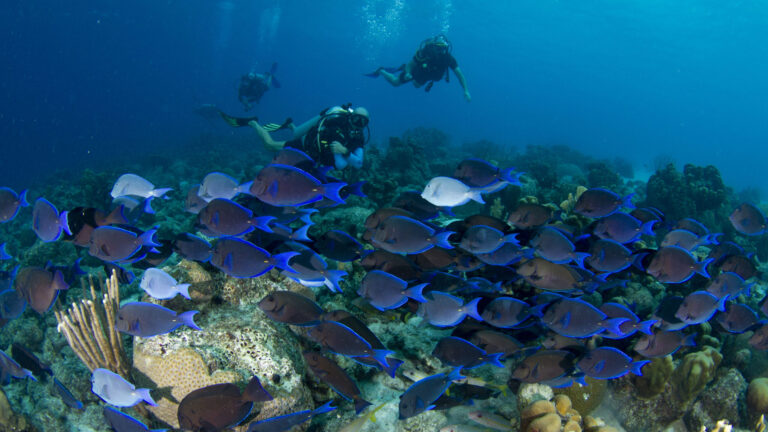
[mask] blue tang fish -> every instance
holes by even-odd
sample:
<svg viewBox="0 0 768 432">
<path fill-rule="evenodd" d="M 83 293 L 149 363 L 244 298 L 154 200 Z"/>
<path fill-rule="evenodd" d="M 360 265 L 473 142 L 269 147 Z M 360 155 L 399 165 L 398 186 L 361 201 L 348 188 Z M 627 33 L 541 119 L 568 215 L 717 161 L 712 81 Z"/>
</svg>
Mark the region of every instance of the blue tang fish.
<svg viewBox="0 0 768 432">
<path fill-rule="evenodd" d="M 199 311 L 189 311 L 178 314 L 174 311 L 152 303 L 133 302 L 122 305 L 118 311 L 115 325 L 116 329 L 124 333 L 145 338 L 167 333 L 172 331 L 182 325 L 185 325 L 196 330 L 201 330 L 195 323 L 193 318 Z"/>
<path fill-rule="evenodd" d="M 313 410 L 307 410 L 281 416 L 270 418 L 256 422 L 250 423 L 246 432 L 279 432 L 286 431 L 297 425 L 301 424 L 320 414 L 335 410 L 337 408 L 332 406 L 332 401 L 328 401 L 327 403 Z"/>
<path fill-rule="evenodd" d="M 218 240 L 214 247 L 211 259 L 211 264 L 230 276 L 238 278 L 251 278 L 260 276 L 275 267 L 292 272 L 288 261 L 299 252 L 287 252 L 275 255 L 271 255 L 263 249 L 247 241 L 234 237 L 225 237 Z"/>
<path fill-rule="evenodd" d="M 422 303 L 426 301 L 422 295 L 422 290 L 429 284 L 425 283 L 413 286 L 409 288 L 407 282 L 391 274 L 378 270 L 372 270 L 362 279 L 360 287 L 357 293 L 361 296 L 367 299 L 372 306 L 381 311 L 398 308 L 407 302 L 408 297 Z"/>
<path fill-rule="evenodd" d="M 32 371 L 22 367 L 12 358 L 2 351 L 0 351 L 0 384 L 5 385 L 11 382 L 11 378 L 15 378 L 19 379 L 28 378 L 34 381 L 37 381 Z"/>
<path fill-rule="evenodd" d="M 19 208 L 29 206 L 26 198 L 27 194 L 27 189 L 18 194 L 10 188 L 4 187 L 0 187 L 0 223 L 5 223 L 14 219 L 18 213 Z"/>
<path fill-rule="evenodd" d="M 115 432 L 142 432 L 149 431 L 148 427 L 138 420 L 111 407 L 104 406 L 103 410 L 103 414 L 109 424 Z M 164 432 L 169 429 L 155 429 L 150 432 Z"/>
<path fill-rule="evenodd" d="M 634 373 L 635 375 L 642 376 L 641 367 L 651 362 L 647 360 L 633 362 L 631 358 L 623 352 L 613 347 L 599 347 L 585 354 L 577 363 L 578 368 L 583 371 L 585 375 L 597 379 L 612 379 L 621 377 L 630 372 Z"/>
<path fill-rule="evenodd" d="M 57 378 L 54 378 L 54 388 L 57 393 L 64 403 L 71 408 L 79 410 L 84 410 L 83 403 L 76 398 Z"/>
<path fill-rule="evenodd" d="M 446 249 L 454 248 L 448 241 L 453 232 L 449 231 L 443 231 L 439 233 L 434 229 L 417 220 L 404 216 L 395 215 L 387 218 L 380 223 L 376 229 L 371 240 L 374 246 L 393 253 L 418 254 L 426 251 L 434 247 L 440 247 Z"/>
<path fill-rule="evenodd" d="M 460 373 L 460 368 L 455 368 L 449 374 L 441 373 L 426 377 L 414 383 L 400 396 L 399 409 L 399 416 L 400 420 L 412 417 L 435 407 L 434 403 L 440 396 L 444 394 L 453 381 L 465 378 Z"/>
<path fill-rule="evenodd" d="M 123 261 L 130 258 L 144 246 L 151 247 L 160 247 L 162 245 L 154 240 L 154 236 L 157 230 L 153 228 L 139 235 L 136 233 L 122 228 L 109 226 L 101 226 L 92 231 L 89 247 L 89 254 L 104 261 L 113 263 L 119 261 Z"/>
<path fill-rule="evenodd" d="M 188 290 L 190 286 L 188 283 L 180 284 L 171 276 L 161 269 L 155 268 L 149 268 L 144 272 L 139 286 L 148 294 L 155 299 L 169 299 L 175 297 L 178 293 L 187 299 L 191 299 Z"/>
<path fill-rule="evenodd" d="M 634 208 L 631 199 L 634 194 L 628 195 L 622 198 L 621 196 L 609 190 L 602 188 L 592 188 L 582 193 L 577 200 L 573 211 L 584 216 L 594 218 L 600 218 L 605 217 L 615 212 L 621 207 Z"/>
<path fill-rule="evenodd" d="M 768 226 L 766 218 L 760 209 L 753 205 L 748 203 L 742 203 L 730 214 L 729 219 L 734 228 L 740 233 L 745 235 L 752 236 L 760 235 L 765 233 Z"/>
<path fill-rule="evenodd" d="M 466 304 L 461 299 L 446 293 L 435 291 L 431 291 L 427 297 L 427 301 L 420 305 L 418 313 L 431 324 L 438 327 L 451 327 L 459 324 L 467 315 L 479 321 L 483 321 L 483 319 L 478 313 L 477 308 L 480 298 L 476 298 Z"/>
<path fill-rule="evenodd" d="M 503 368 L 505 366 L 499 361 L 504 353 L 496 353 L 490 354 L 468 341 L 464 339 L 452 336 L 448 336 L 441 339 L 437 344 L 432 353 L 436 357 L 447 365 L 464 369 L 471 369 L 488 364 Z"/>
<path fill-rule="evenodd" d="M 249 193 L 251 182 L 240 184 L 237 180 L 230 176 L 219 172 L 213 172 L 206 175 L 200 185 L 197 193 L 199 197 L 208 202 L 215 199 L 222 198 L 227 200 L 231 200 L 241 193 Z"/>
<path fill-rule="evenodd" d="M 157 406 L 151 395 L 149 389 L 145 388 L 136 389 L 134 385 L 127 381 L 119 375 L 106 369 L 98 368 L 93 371 L 91 379 L 92 385 L 92 392 L 111 405 L 121 407 L 126 407 L 133 406 L 143 401 L 152 406 Z"/>
<path fill-rule="evenodd" d="M 55 206 L 43 198 L 38 198 L 33 206 L 32 225 L 33 230 L 40 239 L 45 242 L 50 242 L 58 240 L 61 236 L 63 230 L 70 236 L 72 235 L 67 218 L 68 212 L 64 211 L 59 213 Z"/>
<path fill-rule="evenodd" d="M 270 164 L 263 168 L 257 175 L 250 188 L 250 193 L 261 201 L 274 206 L 303 206 L 320 200 L 325 197 L 337 203 L 345 203 L 339 194 L 346 183 L 333 183 L 323 184 L 317 179 L 302 169 L 293 166 L 280 164 Z"/>
</svg>

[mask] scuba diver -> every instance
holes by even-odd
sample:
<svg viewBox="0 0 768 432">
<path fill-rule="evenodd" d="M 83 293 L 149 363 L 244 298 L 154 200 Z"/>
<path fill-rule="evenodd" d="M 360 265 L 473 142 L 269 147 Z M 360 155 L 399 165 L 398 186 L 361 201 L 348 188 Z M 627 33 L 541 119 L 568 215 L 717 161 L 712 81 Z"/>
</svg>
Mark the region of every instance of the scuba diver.
<svg viewBox="0 0 768 432">
<path fill-rule="evenodd" d="M 325 109 L 319 114 L 297 127 L 289 119 L 281 125 L 271 124 L 263 126 L 259 125 L 256 119 L 250 119 L 247 124 L 256 130 L 259 137 L 270 150 L 279 151 L 285 147 L 294 148 L 302 151 L 312 158 L 317 164 L 333 167 L 338 170 L 342 170 L 348 166 L 358 170 L 363 166 L 364 146 L 370 136 L 370 131 L 366 134 L 369 121 L 369 113 L 363 106 L 352 109 L 350 104 Z M 270 132 L 281 129 L 293 129 L 293 139 L 286 141 L 276 141 L 270 136 Z M 238 123 L 243 123 L 241 118 Z"/>
<path fill-rule="evenodd" d="M 379 67 L 376 71 L 364 75 L 375 78 L 381 75 L 392 85 L 396 87 L 408 82 L 412 81 L 415 87 L 420 87 L 425 84 L 425 91 L 429 92 L 434 83 L 443 79 L 447 82 L 449 81 L 449 69 L 453 71 L 464 91 L 464 96 L 467 101 L 471 101 L 471 96 L 468 90 L 465 77 L 460 69 L 456 60 L 451 54 L 452 48 L 451 44 L 443 34 L 424 40 L 420 45 L 418 50 L 409 62 L 396 68 Z"/>
<path fill-rule="evenodd" d="M 252 71 L 247 74 L 242 76 L 240 82 L 238 90 L 238 99 L 244 106 L 245 111 L 249 111 L 252 107 L 253 102 L 258 103 L 266 91 L 272 88 L 281 88 L 280 84 L 274 76 L 277 67 L 277 63 L 273 63 L 271 70 L 262 74 L 258 74 Z"/>
</svg>

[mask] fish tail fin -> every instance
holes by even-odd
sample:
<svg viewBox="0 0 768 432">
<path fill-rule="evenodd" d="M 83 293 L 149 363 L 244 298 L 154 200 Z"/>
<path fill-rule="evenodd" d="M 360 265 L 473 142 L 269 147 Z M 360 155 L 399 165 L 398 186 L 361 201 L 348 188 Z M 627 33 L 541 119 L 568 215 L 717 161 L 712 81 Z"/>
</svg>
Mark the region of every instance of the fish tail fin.
<svg viewBox="0 0 768 432">
<path fill-rule="evenodd" d="M 145 402 L 149 405 L 153 406 L 157 406 L 157 404 L 152 397 L 150 393 L 150 390 L 146 388 L 140 388 L 135 390 L 136 394 Z"/>
<path fill-rule="evenodd" d="M 506 243 L 510 243 L 516 246 L 520 246 L 520 244 L 517 238 L 518 234 L 519 233 L 510 233 L 512 234 L 505 235 L 503 238 L 503 242 Z"/>
<path fill-rule="evenodd" d="M 299 219 L 306 224 L 310 224 L 308 225 L 314 224 L 314 223 L 311 219 L 312 214 L 316 213 L 319 211 L 315 209 L 306 209 Z"/>
<path fill-rule="evenodd" d="M 178 284 L 176 287 L 177 291 L 185 298 L 187 299 L 191 299 L 191 298 L 188 291 L 191 284 L 185 283 L 181 284 Z"/>
<path fill-rule="evenodd" d="M 483 199 L 482 194 L 483 190 L 471 188 L 468 193 L 468 198 L 481 204 L 485 204 L 485 202 Z"/>
<path fill-rule="evenodd" d="M 503 353 L 493 353 L 495 354 L 490 354 L 488 357 L 488 362 L 498 367 L 504 368 L 504 364 L 501 361 L 501 357 L 505 354 Z"/>
<path fill-rule="evenodd" d="M 658 221 L 654 220 L 652 220 L 645 223 L 643 223 L 640 229 L 640 233 L 644 235 L 653 236 L 655 235 L 653 228 L 654 224 Z"/>
<path fill-rule="evenodd" d="M 521 185 L 520 178 L 524 173 L 520 172 L 515 173 L 514 168 L 510 168 L 504 169 L 500 174 L 500 178 L 510 184 L 515 185 Z"/>
<path fill-rule="evenodd" d="M 344 199 L 340 197 L 340 192 L 342 188 L 346 186 L 347 184 L 343 182 L 339 182 L 335 183 L 328 183 L 323 185 L 323 190 L 322 194 L 327 198 L 337 203 L 342 204 L 344 203 Z"/>
<path fill-rule="evenodd" d="M 312 415 L 316 415 L 332 411 L 336 409 L 336 407 L 332 406 L 332 401 L 328 401 L 323 405 L 313 410 Z"/>
<path fill-rule="evenodd" d="M 631 201 L 635 194 L 633 192 L 622 198 L 622 206 L 627 208 L 634 209 L 635 205 Z"/>
<path fill-rule="evenodd" d="M 243 395 L 247 401 L 258 402 L 272 400 L 273 398 L 266 390 L 259 381 L 258 377 L 254 376 L 251 379 L 245 389 Z"/>
<path fill-rule="evenodd" d="M 638 361 L 630 363 L 630 371 L 634 374 L 638 376 L 642 376 L 642 374 L 641 369 L 647 364 L 651 362 L 648 360 L 641 360 L 643 361 Z"/>
<path fill-rule="evenodd" d="M 359 397 L 354 400 L 354 404 L 356 413 L 357 415 L 369 406 L 373 404 L 365 400 L 360 397 Z"/>
<path fill-rule="evenodd" d="M 640 322 L 636 325 L 636 329 L 641 332 L 648 335 L 652 335 L 652 326 L 658 322 L 658 320 L 648 320 Z"/>
<path fill-rule="evenodd" d="M 388 350 L 384 349 L 374 349 L 371 358 L 379 363 L 383 369 L 388 368 L 387 357 L 388 355 L 393 354 L 393 351 Z"/>
<path fill-rule="evenodd" d="M 368 182 L 364 181 L 360 181 L 349 185 L 348 185 L 350 192 L 350 194 L 365 198 L 366 196 L 362 188 Z"/>
<path fill-rule="evenodd" d="M 591 256 L 591 254 L 586 252 L 575 252 L 573 257 L 572 258 L 578 267 L 584 269 L 584 260 L 589 257 Z"/>
<path fill-rule="evenodd" d="M 302 242 L 313 242 L 308 236 L 308 232 L 309 228 L 314 224 L 308 223 L 303 226 L 292 233 L 291 238 L 292 240 Z"/>
<path fill-rule="evenodd" d="M 710 233 L 712 234 L 707 234 L 705 237 L 705 243 L 702 244 L 705 244 L 718 245 L 720 242 L 720 238 L 725 234 L 721 233 Z"/>
<path fill-rule="evenodd" d="M 709 258 L 701 262 L 695 264 L 694 268 L 694 272 L 699 274 L 707 278 L 711 278 L 707 270 L 707 266 L 712 262 L 714 261 L 714 258 Z"/>
<path fill-rule="evenodd" d="M 274 261 L 273 265 L 278 268 L 286 271 L 290 273 L 296 273 L 296 271 L 291 268 L 289 264 L 290 259 L 295 256 L 300 254 L 297 252 L 292 251 L 290 252 L 286 252 L 271 256 Z"/>
<path fill-rule="evenodd" d="M 143 208 L 145 213 L 150 214 L 155 214 L 155 210 L 151 207 L 151 203 L 155 196 L 151 196 L 145 199 Z"/>
<path fill-rule="evenodd" d="M 193 329 L 198 330 L 202 330 L 194 321 L 194 316 L 199 312 L 194 310 L 193 311 L 189 311 L 181 313 L 177 317 L 177 321 Z"/>
<path fill-rule="evenodd" d="M 262 231 L 269 233 L 273 232 L 269 225 L 272 221 L 276 219 L 275 217 L 271 216 L 260 216 L 252 219 L 252 223 L 254 226 Z"/>
<path fill-rule="evenodd" d="M 423 303 L 427 301 L 423 296 L 422 292 L 425 287 L 429 285 L 428 283 L 421 283 L 423 284 L 416 285 L 409 288 L 405 291 L 405 295 L 414 300 L 418 302 Z"/>
<path fill-rule="evenodd" d="M 6 248 L 7 243 L 2 243 L 0 246 L 0 260 L 6 260 L 14 258 L 9 254 L 7 253 Z"/>
<path fill-rule="evenodd" d="M 151 192 L 153 197 L 154 196 L 159 198 L 161 197 L 165 199 L 169 199 L 170 198 L 163 196 L 167 193 L 173 190 L 173 188 L 157 188 L 159 189 L 155 189 Z"/>
<path fill-rule="evenodd" d="M 342 270 L 330 270 L 325 273 L 326 281 L 325 283 L 332 292 L 336 292 L 341 293 L 340 283 L 343 278 L 347 276 L 347 272 Z"/>
<path fill-rule="evenodd" d="M 115 224 L 130 224 L 125 214 L 125 207 L 123 204 L 119 204 L 105 219 L 108 225 Z"/>
<path fill-rule="evenodd" d="M 68 221 L 68 211 L 62 211 L 60 214 L 58 219 L 59 225 L 66 234 L 71 236 L 72 232 L 69 226 Z"/>
<path fill-rule="evenodd" d="M 158 232 L 157 228 L 152 228 L 140 235 L 138 239 L 140 245 L 145 246 L 157 247 L 161 247 L 162 245 L 154 240 L 154 235 Z"/>
<path fill-rule="evenodd" d="M 630 321 L 626 318 L 614 318 L 612 319 L 604 320 L 602 326 L 610 333 L 618 335 L 625 335 L 625 332 L 622 332 L 620 328 L 621 324 L 626 323 L 624 322 Z"/>
<path fill-rule="evenodd" d="M 573 377 L 575 382 L 576 382 L 582 386 L 588 386 L 588 384 L 585 379 L 585 375 L 584 374 L 580 374 Z"/>
<path fill-rule="evenodd" d="M 461 375 L 461 367 L 456 367 L 448 373 L 447 377 L 448 381 L 457 381 L 466 378 L 466 377 Z"/>
<path fill-rule="evenodd" d="M 52 288 L 57 291 L 62 290 L 67 290 L 69 287 L 65 280 L 62 272 L 58 270 L 55 271 L 52 283 Z"/>
<path fill-rule="evenodd" d="M 405 362 L 401 360 L 396 358 L 386 357 L 387 367 L 382 368 L 383 371 L 393 378 L 395 377 L 395 375 L 397 368 Z"/>
<path fill-rule="evenodd" d="M 435 246 L 445 249 L 453 249 L 453 247 L 449 241 L 450 236 L 455 233 L 452 231 L 444 231 L 433 236 L 433 241 Z"/>
<path fill-rule="evenodd" d="M 645 273 L 645 269 L 642 262 L 648 255 L 648 253 L 646 252 L 641 252 L 636 254 L 635 254 L 632 261 L 632 266 Z"/>
<path fill-rule="evenodd" d="M 550 303 L 542 303 L 530 308 L 529 313 L 533 316 L 539 317 L 539 318 L 543 317 L 544 311 L 549 304 Z"/>
<path fill-rule="evenodd" d="M 253 182 L 254 181 L 249 181 L 238 186 L 236 189 L 237 192 L 242 194 L 251 195 L 250 190 L 252 186 Z"/>
<path fill-rule="evenodd" d="M 480 321 L 484 321 L 482 317 L 479 314 L 477 308 L 479 302 L 481 298 L 477 297 L 471 301 L 464 306 L 466 314 L 476 320 Z"/>
<path fill-rule="evenodd" d="M 24 189 L 19 195 L 19 202 L 21 207 L 25 207 L 29 206 L 29 203 L 27 199 L 28 191 L 28 189 Z"/>
<path fill-rule="evenodd" d="M 719 300 L 715 309 L 722 312 L 725 311 L 725 303 L 729 300 L 730 296 L 731 295 L 726 295 L 719 299 Z"/>
<path fill-rule="evenodd" d="M 695 337 L 696 339 L 697 333 L 693 333 L 689 335 L 688 335 L 682 340 L 681 345 L 683 346 L 687 346 L 691 347 L 696 346 Z"/>
</svg>

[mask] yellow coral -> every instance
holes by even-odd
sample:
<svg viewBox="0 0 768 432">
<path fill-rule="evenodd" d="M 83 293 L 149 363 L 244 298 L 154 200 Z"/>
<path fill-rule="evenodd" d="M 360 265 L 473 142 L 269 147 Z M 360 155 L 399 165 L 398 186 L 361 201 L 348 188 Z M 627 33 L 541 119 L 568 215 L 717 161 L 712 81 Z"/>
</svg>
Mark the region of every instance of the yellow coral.
<svg viewBox="0 0 768 432">
<path fill-rule="evenodd" d="M 602 401 L 605 395 L 607 386 L 607 380 L 599 380 L 588 377 L 586 377 L 587 386 L 583 386 L 577 383 L 575 383 L 569 387 L 559 389 L 555 389 L 555 393 L 566 395 L 570 398 L 574 410 L 578 411 L 582 415 L 590 414 Z"/>
<path fill-rule="evenodd" d="M 172 397 L 178 401 L 182 400 L 188 393 L 199 388 L 215 384 L 241 381 L 242 377 L 237 373 L 229 371 L 216 371 L 210 375 L 201 355 L 192 348 L 182 348 L 173 353 L 165 356 L 146 355 L 142 350 L 136 350 L 134 354 L 134 367 L 154 382 L 158 388 L 170 388 Z M 180 427 L 177 418 L 178 402 L 174 402 L 165 397 L 156 400 L 158 406 L 148 408 L 157 417 L 175 428 Z"/>
<path fill-rule="evenodd" d="M 747 405 L 750 416 L 755 419 L 762 414 L 768 412 L 768 378 L 763 377 L 754 379 L 750 382 L 747 391 Z"/>
<path fill-rule="evenodd" d="M 689 400 L 698 394 L 714 376 L 716 370 L 722 360 L 722 356 L 718 351 L 711 347 L 706 347 L 701 351 L 687 354 L 675 370 L 673 383 L 678 394 L 683 400 Z"/>
<path fill-rule="evenodd" d="M 500 219 L 503 219 L 504 215 L 504 210 L 505 210 L 504 206 L 501 201 L 502 198 L 496 197 L 493 202 L 490 208 L 490 216 Z"/>
<path fill-rule="evenodd" d="M 554 399 L 555 406 L 558 412 L 561 416 L 565 416 L 572 408 L 572 403 L 570 399 L 567 395 L 562 394 L 558 394 Z"/>
<path fill-rule="evenodd" d="M 535 419 L 524 429 L 527 432 L 561 432 L 561 420 L 560 416 L 554 413 L 549 413 Z"/>
<path fill-rule="evenodd" d="M 655 358 L 649 363 L 644 366 L 642 372 L 643 376 L 636 376 L 632 378 L 638 395 L 643 398 L 652 398 L 661 393 L 664 389 L 674 370 L 674 364 L 671 356 L 667 356 L 660 358 Z"/>
</svg>

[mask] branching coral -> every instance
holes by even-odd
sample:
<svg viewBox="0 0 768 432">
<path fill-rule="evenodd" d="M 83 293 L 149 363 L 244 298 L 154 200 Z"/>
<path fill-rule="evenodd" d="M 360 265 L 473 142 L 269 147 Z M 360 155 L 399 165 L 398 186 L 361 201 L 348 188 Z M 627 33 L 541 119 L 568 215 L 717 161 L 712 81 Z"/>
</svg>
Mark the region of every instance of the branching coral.
<svg viewBox="0 0 768 432">
<path fill-rule="evenodd" d="M 119 306 L 119 285 L 117 277 L 115 273 L 100 286 L 103 296 L 99 302 L 93 278 L 89 278 L 88 284 L 83 280 L 83 288 L 86 293 L 90 292 L 90 298 L 85 298 L 78 302 L 73 303 L 66 312 L 60 311 L 55 312 L 58 325 L 58 331 L 64 335 L 68 343 L 75 353 L 91 371 L 97 368 L 103 368 L 111 370 L 124 377 L 129 376 L 130 369 L 121 337 L 115 328 L 115 319 Z"/>
</svg>

